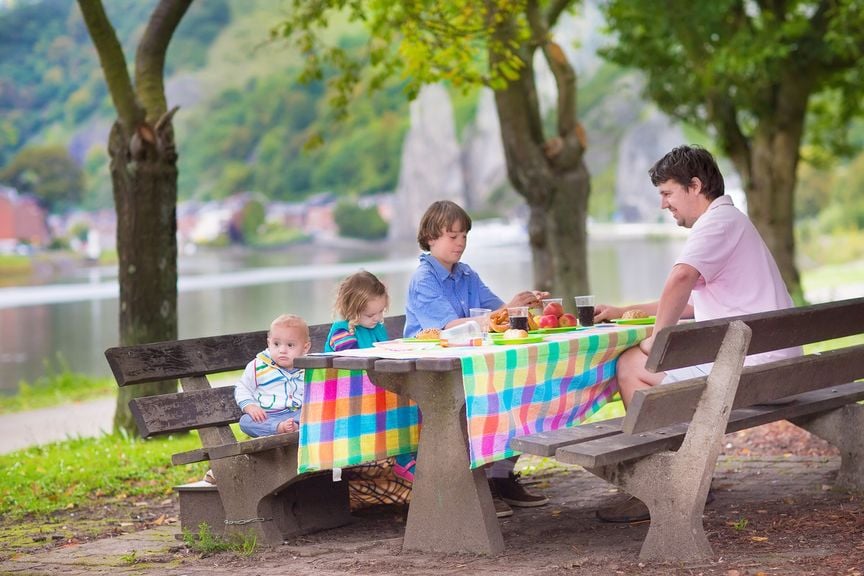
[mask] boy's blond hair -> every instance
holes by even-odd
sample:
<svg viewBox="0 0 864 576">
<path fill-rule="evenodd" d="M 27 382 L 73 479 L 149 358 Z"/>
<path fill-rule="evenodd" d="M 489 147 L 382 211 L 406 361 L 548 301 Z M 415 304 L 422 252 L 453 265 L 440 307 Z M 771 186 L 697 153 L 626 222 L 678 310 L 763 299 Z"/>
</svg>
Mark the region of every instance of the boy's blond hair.
<svg viewBox="0 0 864 576">
<path fill-rule="evenodd" d="M 417 237 L 418 243 L 422 250 L 430 251 L 429 241 L 438 239 L 444 232 L 451 230 L 457 222 L 461 224 L 464 232 L 471 231 L 472 220 L 465 210 L 457 204 L 449 200 L 435 201 L 429 206 L 423 216 L 420 223 Z"/>
<path fill-rule="evenodd" d="M 385 307 L 389 305 L 389 297 L 385 285 L 374 275 L 364 270 L 362 270 L 344 279 L 340 284 L 334 305 L 335 313 L 349 322 L 349 331 L 353 332 L 362 312 L 371 299 L 383 296 L 385 300 Z"/>
<path fill-rule="evenodd" d="M 291 314 L 282 314 L 271 322 L 267 336 L 269 338 L 274 327 L 279 326 L 301 329 L 306 342 L 310 341 L 309 329 L 307 323 L 299 316 Z"/>
</svg>

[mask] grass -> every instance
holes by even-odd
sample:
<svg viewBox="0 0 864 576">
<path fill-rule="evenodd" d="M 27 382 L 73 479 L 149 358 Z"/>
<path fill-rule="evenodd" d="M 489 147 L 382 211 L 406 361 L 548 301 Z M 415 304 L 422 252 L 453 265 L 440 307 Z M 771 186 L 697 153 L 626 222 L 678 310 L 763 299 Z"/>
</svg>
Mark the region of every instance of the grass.
<svg viewBox="0 0 864 576">
<path fill-rule="evenodd" d="M 116 385 L 112 378 L 95 378 L 83 374 L 71 372 L 63 358 L 58 358 L 56 369 L 46 362 L 46 374 L 32 382 L 20 382 L 17 395 L 6 398 L 0 405 L 0 414 L 23 411 L 74 402 L 78 402 L 111 395 L 116 391 Z"/>
<path fill-rule="evenodd" d="M 198 526 L 198 533 L 193 533 L 188 530 L 183 530 L 183 540 L 188 547 L 203 557 L 222 552 L 229 551 L 244 557 L 250 557 L 257 550 L 257 538 L 250 534 L 235 534 L 228 538 L 223 538 L 213 534 L 207 524 L 203 523 Z"/>
<path fill-rule="evenodd" d="M 107 502 L 134 498 L 171 497 L 173 485 L 199 480 L 207 467 L 204 463 L 178 467 L 170 466 L 170 454 L 201 447 L 196 434 L 187 434 L 181 436 L 150 440 L 143 440 L 122 435 L 108 435 L 97 438 L 74 439 L 0 455 L 0 516 L 9 521 L 31 516 L 44 517 L 57 510 L 99 502 Z"/>
</svg>

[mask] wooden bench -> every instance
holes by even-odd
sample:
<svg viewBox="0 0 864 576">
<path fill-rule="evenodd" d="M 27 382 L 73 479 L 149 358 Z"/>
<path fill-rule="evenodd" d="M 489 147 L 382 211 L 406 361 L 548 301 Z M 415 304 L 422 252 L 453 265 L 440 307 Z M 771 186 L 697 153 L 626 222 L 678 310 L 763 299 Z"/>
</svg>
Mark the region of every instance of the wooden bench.
<svg viewBox="0 0 864 576">
<path fill-rule="evenodd" d="M 118 385 L 125 386 L 178 378 L 183 392 L 132 399 L 130 407 L 142 437 L 197 430 L 202 448 L 172 455 L 172 464 L 179 465 L 209 460 L 217 485 L 211 485 L 203 481 L 176 487 L 179 496 L 181 528 L 196 533 L 201 522 L 208 524 L 213 534 L 246 533 L 255 535 L 260 543 L 278 545 L 290 536 L 343 525 L 349 521 L 347 482 L 333 482 L 331 471 L 297 475 L 298 432 L 238 441 L 228 424 L 238 422 L 242 413 L 234 399 L 234 386 L 212 388 L 207 376 L 243 369 L 254 356 L 266 347 L 266 330 L 247 333 L 111 348 L 104 352 Z M 310 326 L 312 352 L 322 351 L 331 324 Z M 386 318 L 385 325 L 390 338 L 402 337 L 405 315 Z"/>
<path fill-rule="evenodd" d="M 715 361 L 709 376 L 637 391 L 625 417 L 546 433 L 539 433 L 514 439 L 511 447 L 523 452 L 555 458 L 564 463 L 581 466 L 642 500 L 649 507 L 651 523 L 640 553 L 640 559 L 695 560 L 713 555 L 702 525 L 704 506 L 724 434 L 779 420 L 788 420 L 837 446 L 842 458 L 836 486 L 845 489 L 864 491 L 864 406 L 855 403 L 864 400 L 864 382 L 854 382 L 864 376 L 864 345 L 859 344 L 742 369 L 745 354 L 754 354 L 864 333 L 864 298 L 670 327 L 659 332 L 646 366 L 653 371 L 663 371 Z"/>
</svg>

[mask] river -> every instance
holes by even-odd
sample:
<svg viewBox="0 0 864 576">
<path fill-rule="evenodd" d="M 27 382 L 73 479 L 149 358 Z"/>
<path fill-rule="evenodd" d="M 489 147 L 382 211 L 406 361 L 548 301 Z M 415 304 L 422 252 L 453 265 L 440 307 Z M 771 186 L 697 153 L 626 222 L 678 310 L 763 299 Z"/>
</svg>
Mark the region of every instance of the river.
<svg viewBox="0 0 864 576">
<path fill-rule="evenodd" d="M 362 267 L 376 274 L 389 288 L 392 314 L 404 314 L 405 294 L 410 276 L 417 265 L 417 246 L 361 245 L 322 246 L 311 243 L 268 252 L 227 249 L 204 251 L 180 259 L 179 301 L 178 306 L 180 338 L 189 338 L 265 329 L 273 317 L 285 311 L 300 314 L 312 325 L 332 321 L 332 305 L 338 280 Z M 103 354 L 105 349 L 118 344 L 118 292 L 115 267 L 80 267 L 71 276 L 54 278 L 49 284 L 0 288 L 0 394 L 14 394 L 22 380 L 32 382 L 49 371 L 63 369 L 94 376 L 111 375 Z M 591 235 L 589 246 L 589 267 L 592 289 L 599 302 L 622 303 L 656 298 L 683 242 L 682 235 L 663 236 L 630 227 Z M 505 300 L 519 290 L 530 287 L 532 277 L 530 251 L 523 236 L 509 234 L 513 230 L 477 227 L 471 234 L 463 260 L 477 270 L 489 287 Z"/>
</svg>

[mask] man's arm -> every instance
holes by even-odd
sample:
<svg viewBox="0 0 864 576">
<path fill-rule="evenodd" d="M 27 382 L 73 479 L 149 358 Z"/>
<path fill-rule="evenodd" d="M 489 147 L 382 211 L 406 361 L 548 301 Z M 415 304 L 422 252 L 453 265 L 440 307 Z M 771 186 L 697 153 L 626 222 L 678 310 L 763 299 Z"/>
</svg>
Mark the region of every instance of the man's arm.
<svg viewBox="0 0 864 576">
<path fill-rule="evenodd" d="M 688 303 L 693 288 L 700 277 L 700 273 L 693 267 L 687 264 L 675 264 L 666 280 L 657 308 L 656 317 L 653 334 L 656 334 L 665 327 L 677 324 L 681 317 L 692 314 L 692 308 Z M 640 349 L 648 355 L 654 340 L 653 336 L 640 343 Z"/>
</svg>

